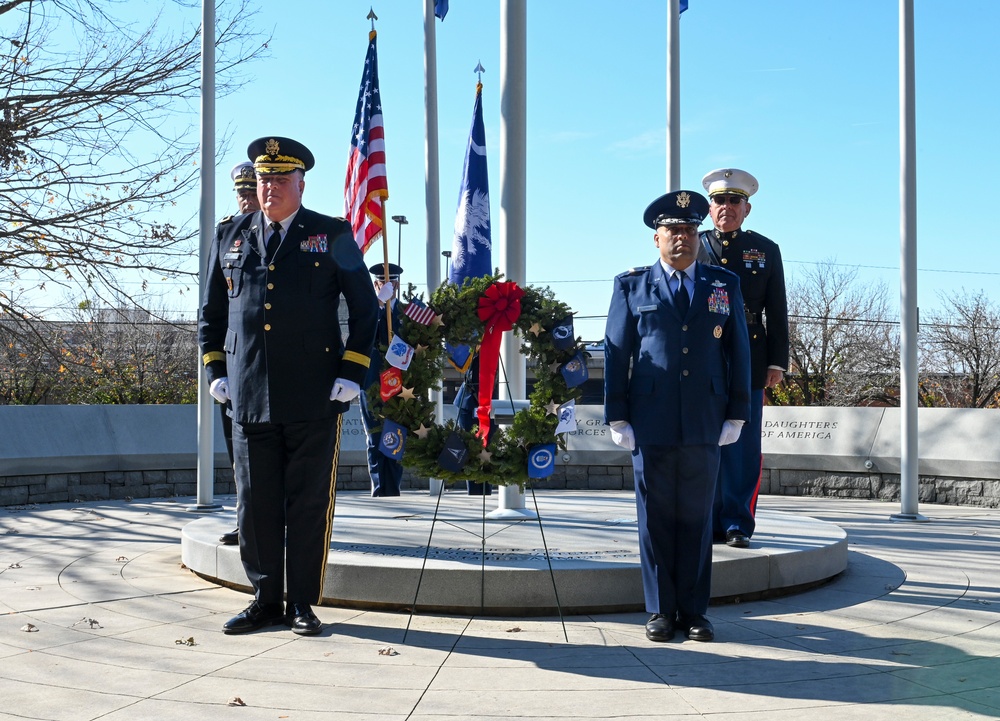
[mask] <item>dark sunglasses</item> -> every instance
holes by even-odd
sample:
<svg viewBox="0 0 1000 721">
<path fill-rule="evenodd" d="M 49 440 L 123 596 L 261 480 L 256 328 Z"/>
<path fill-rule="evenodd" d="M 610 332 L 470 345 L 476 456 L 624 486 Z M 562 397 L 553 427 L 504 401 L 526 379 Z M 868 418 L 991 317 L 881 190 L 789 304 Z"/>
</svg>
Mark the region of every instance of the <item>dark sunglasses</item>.
<svg viewBox="0 0 1000 721">
<path fill-rule="evenodd" d="M 743 196 L 737 195 L 723 195 L 721 194 L 712 196 L 710 200 L 719 205 L 725 205 L 727 202 L 732 205 L 739 205 L 744 200 Z"/>
</svg>

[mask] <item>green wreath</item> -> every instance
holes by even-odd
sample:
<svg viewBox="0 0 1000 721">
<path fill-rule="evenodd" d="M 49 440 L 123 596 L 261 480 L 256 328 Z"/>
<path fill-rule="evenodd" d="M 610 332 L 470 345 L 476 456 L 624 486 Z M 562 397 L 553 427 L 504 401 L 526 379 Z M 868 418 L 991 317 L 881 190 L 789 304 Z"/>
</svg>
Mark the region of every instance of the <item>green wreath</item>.
<svg viewBox="0 0 1000 721">
<path fill-rule="evenodd" d="M 523 485 L 528 482 L 528 456 L 530 447 L 540 444 L 553 444 L 565 450 L 565 440 L 556 434 L 559 407 L 582 396 L 579 387 L 570 388 L 559 369 L 580 351 L 580 341 L 575 337 L 570 348 L 556 348 L 551 331 L 573 314 L 569 306 L 555 299 L 551 290 L 525 286 L 520 301 L 520 313 L 511 330 L 521 338 L 521 351 L 535 367 L 535 384 L 529 396 L 530 407 L 516 412 L 510 427 L 495 427 L 486 448 L 474 430 L 462 430 L 453 419 L 442 425 L 434 422 L 435 403 L 429 400 L 429 390 L 440 390 L 446 356 L 445 344 L 477 346 L 484 333 L 484 325 L 477 313 L 477 307 L 488 289 L 504 277 L 498 274 L 468 279 L 460 286 L 446 282 L 433 293 L 429 305 L 438 317 L 429 325 L 424 325 L 403 314 L 398 335 L 415 350 L 407 370 L 402 371 L 402 391 L 383 402 L 378 382 L 366 390 L 372 408 L 382 404 L 382 417 L 407 428 L 408 434 L 401 462 L 425 477 L 440 478 L 449 482 L 465 480 L 503 485 Z M 469 461 L 457 472 L 440 467 L 438 460 L 451 433 L 457 433 L 469 450 Z M 390 367 L 383 359 L 383 371 Z"/>
</svg>

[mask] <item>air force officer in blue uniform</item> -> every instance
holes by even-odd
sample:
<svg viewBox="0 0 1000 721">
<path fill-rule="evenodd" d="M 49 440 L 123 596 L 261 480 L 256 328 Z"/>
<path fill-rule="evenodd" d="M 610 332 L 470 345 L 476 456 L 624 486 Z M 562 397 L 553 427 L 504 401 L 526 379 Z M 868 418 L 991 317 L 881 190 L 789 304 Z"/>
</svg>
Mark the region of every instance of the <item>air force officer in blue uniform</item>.
<svg viewBox="0 0 1000 721">
<path fill-rule="evenodd" d="M 349 222 L 314 212 L 301 206 L 305 172 L 313 166 L 313 156 L 305 146 L 293 140 L 273 136 L 254 141 L 247 150 L 256 170 L 261 210 L 220 223 L 210 251 L 199 325 L 199 340 L 213 397 L 229 404 L 233 423 L 234 462 L 241 561 L 254 590 L 254 602 L 223 626 L 224 633 L 243 633 L 283 622 L 299 635 L 319 634 L 322 626 L 309 605 L 321 600 L 332 523 L 335 492 L 333 471 L 337 463 L 342 413 L 358 393 L 368 367 L 376 322 L 377 300 Z M 338 312 L 341 294 L 346 300 L 349 313 L 347 343 L 342 340 Z M 287 607 L 281 604 L 287 588 Z"/>
<path fill-rule="evenodd" d="M 708 213 L 708 200 L 694 191 L 676 191 L 659 197 L 645 211 L 643 221 L 652 228 L 659 258 L 655 264 L 625 272 L 615 278 L 605 337 L 605 416 L 617 444 L 631 450 L 634 470 L 641 564 L 646 610 L 652 614 L 645 627 L 648 640 L 669 641 L 678 628 L 691 640 L 712 641 L 715 631 L 706 616 L 710 595 L 712 544 L 712 512 L 721 446 L 735 441 L 749 415 L 749 344 L 738 277 L 728 271 L 696 262 L 699 246 L 697 228 Z"/>
</svg>

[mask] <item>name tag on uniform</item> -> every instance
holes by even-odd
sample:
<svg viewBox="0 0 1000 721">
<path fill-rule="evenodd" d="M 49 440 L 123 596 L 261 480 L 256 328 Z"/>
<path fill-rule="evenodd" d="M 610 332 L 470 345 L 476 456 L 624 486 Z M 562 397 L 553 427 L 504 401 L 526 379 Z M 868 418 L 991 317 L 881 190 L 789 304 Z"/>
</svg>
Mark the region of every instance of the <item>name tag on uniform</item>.
<svg viewBox="0 0 1000 721">
<path fill-rule="evenodd" d="M 651 305 L 639 306 L 637 310 L 639 313 L 643 313 L 647 312 L 656 311 L 658 306 L 654 304 L 655 305 Z"/>
</svg>

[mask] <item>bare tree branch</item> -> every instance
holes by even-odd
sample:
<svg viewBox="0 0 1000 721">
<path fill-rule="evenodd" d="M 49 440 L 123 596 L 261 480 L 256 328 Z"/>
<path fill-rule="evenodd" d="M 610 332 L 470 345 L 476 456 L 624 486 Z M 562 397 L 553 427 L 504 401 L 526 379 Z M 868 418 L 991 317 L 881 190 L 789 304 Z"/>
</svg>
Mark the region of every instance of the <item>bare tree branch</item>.
<svg viewBox="0 0 1000 721">
<path fill-rule="evenodd" d="M 925 392 L 934 394 L 935 405 L 983 408 L 1000 406 L 1000 308 L 982 291 L 971 295 L 963 291 L 948 295 L 940 295 L 944 308 L 929 315 L 921 325 L 922 348 L 929 377 L 925 382 Z"/>
<path fill-rule="evenodd" d="M 195 275 L 180 269 L 191 256 L 196 231 L 191 213 L 178 217 L 176 202 L 196 185 L 199 175 L 196 101 L 200 91 L 200 21 L 190 0 L 172 0 L 176 7 L 193 9 L 184 27 L 160 15 L 139 25 L 116 17 L 129 6 L 116 0 L 10 0 L 0 3 L 0 17 L 9 26 L 19 23 L 12 32 L 0 31 L 0 83 L 6 91 L 0 102 L 0 280 L 47 286 L 52 283 L 112 302 L 130 296 L 121 283 L 124 270 L 148 280 Z M 223 96 L 242 85 L 241 66 L 264 55 L 269 39 L 256 31 L 248 0 L 220 3 L 216 30 L 216 91 Z M 20 311 L 12 296 L 0 292 L 0 311 Z"/>
</svg>

